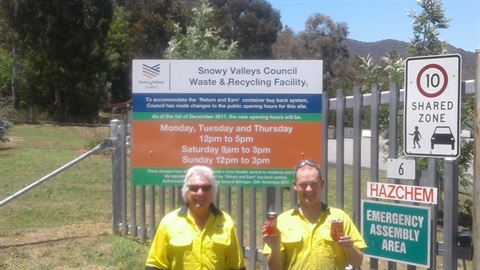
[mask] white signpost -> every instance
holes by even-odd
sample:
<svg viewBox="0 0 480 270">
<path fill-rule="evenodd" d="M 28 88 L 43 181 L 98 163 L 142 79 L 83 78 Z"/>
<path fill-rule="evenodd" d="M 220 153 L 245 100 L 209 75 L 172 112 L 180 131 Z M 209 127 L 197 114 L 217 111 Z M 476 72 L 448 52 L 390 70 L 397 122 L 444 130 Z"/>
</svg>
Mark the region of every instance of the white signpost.
<svg viewBox="0 0 480 270">
<path fill-rule="evenodd" d="M 404 130 L 404 147 L 405 155 L 409 156 L 432 157 L 458 157 L 460 152 L 460 115 L 461 55 L 447 55 L 424 57 L 414 57 L 406 59 L 405 76 Z"/>
</svg>

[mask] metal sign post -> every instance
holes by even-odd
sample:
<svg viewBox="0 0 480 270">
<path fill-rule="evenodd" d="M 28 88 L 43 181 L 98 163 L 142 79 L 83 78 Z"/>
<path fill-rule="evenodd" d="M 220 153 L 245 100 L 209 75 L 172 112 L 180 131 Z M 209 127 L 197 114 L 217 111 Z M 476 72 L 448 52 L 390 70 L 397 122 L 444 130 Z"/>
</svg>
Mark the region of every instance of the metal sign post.
<svg viewBox="0 0 480 270">
<path fill-rule="evenodd" d="M 473 225 L 472 223 L 473 231 L 473 269 L 480 269 L 480 227 L 479 229 L 480 221 L 480 162 L 479 158 L 480 152 L 480 144 L 477 142 L 480 138 L 480 120 L 479 115 L 480 111 L 480 47 L 475 52 L 475 116 L 474 139 L 475 143 L 474 154 L 474 164 L 473 195 L 474 204 L 473 207 Z"/>
</svg>

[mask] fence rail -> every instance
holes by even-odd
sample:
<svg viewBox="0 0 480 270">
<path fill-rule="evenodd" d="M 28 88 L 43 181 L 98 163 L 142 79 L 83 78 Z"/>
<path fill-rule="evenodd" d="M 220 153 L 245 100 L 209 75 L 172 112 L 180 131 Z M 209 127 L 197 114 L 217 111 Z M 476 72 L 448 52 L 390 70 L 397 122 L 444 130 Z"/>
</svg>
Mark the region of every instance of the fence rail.
<svg viewBox="0 0 480 270">
<path fill-rule="evenodd" d="M 361 159 L 370 158 L 369 177 L 373 182 L 381 178 L 379 169 L 381 146 L 379 115 L 381 106 L 389 106 L 388 158 L 398 158 L 397 141 L 398 127 L 404 125 L 398 122 L 398 107 L 403 102 L 404 90 L 398 88 L 397 84 L 392 83 L 388 92 L 382 92 L 374 85 L 369 94 L 362 94 L 359 88 L 355 88 L 352 96 L 345 96 L 343 91 L 339 90 L 335 98 L 330 98 L 327 93 L 323 93 L 323 134 L 328 134 L 330 128 L 327 119 L 334 116 L 336 124 L 334 128 L 336 160 L 329 160 L 329 136 L 322 136 L 322 173 L 327 183 L 322 195 L 328 204 L 328 186 L 336 185 L 335 206 L 349 210 L 357 227 L 360 228 L 362 191 L 366 189 L 362 184 L 362 172 Z M 112 157 L 112 176 L 113 232 L 143 243 L 153 240 L 157 223 L 164 215 L 180 206 L 182 202 L 180 187 L 166 186 L 133 186 L 128 179 L 128 141 L 130 129 L 128 120 L 111 120 L 111 140 L 114 146 Z M 262 188 L 220 187 L 216 203 L 236 220 L 239 240 L 243 245 L 244 255 L 248 262 L 250 269 L 267 269 L 261 250 L 263 245 L 260 235 L 263 219 L 268 209 L 272 206 L 279 213 L 296 203 L 296 194 L 284 188 Z M 458 214 L 455 204 L 445 205 L 448 217 L 444 222 L 445 242 L 437 243 L 436 230 L 433 230 L 432 242 L 431 269 L 436 269 L 436 255 L 446 255 L 444 262 L 450 265 L 456 264 L 458 253 L 455 239 L 456 235 Z M 370 147 L 369 152 L 362 151 L 362 130 L 361 121 L 365 114 L 365 107 L 370 115 Z M 345 117 L 348 112 L 353 116 L 352 138 L 353 142 L 353 149 L 345 149 Z M 430 158 L 426 182 L 434 187 L 438 185 L 437 161 Z M 351 200 L 345 202 L 345 173 L 347 165 L 352 172 L 351 179 L 352 189 Z M 455 163 L 446 167 L 444 178 L 456 183 L 459 171 L 454 168 L 459 165 Z M 462 85 L 462 95 L 474 95 L 474 81 L 464 81 Z M 370 269 L 379 269 L 379 260 L 370 258 Z M 468 249 L 462 248 L 461 257 L 470 259 Z M 345 164 L 345 155 L 352 155 L 353 164 Z M 386 262 L 389 269 L 396 269 L 396 262 Z M 336 179 L 327 179 L 332 171 Z M 457 196 L 452 193 L 446 190 L 446 196 Z M 432 212 L 436 214 L 437 206 L 432 205 Z M 451 202 L 459 201 L 454 197 L 448 197 Z M 388 179 L 393 183 L 399 183 L 398 179 Z M 408 269 L 415 269 L 415 266 L 408 266 Z"/>
</svg>

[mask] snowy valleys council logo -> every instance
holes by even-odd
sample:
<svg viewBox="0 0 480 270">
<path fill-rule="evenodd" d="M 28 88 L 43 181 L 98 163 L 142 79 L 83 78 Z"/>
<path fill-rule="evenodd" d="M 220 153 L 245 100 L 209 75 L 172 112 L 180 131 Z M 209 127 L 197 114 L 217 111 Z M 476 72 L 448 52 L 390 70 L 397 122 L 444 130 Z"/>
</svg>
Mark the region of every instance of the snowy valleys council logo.
<svg viewBox="0 0 480 270">
<path fill-rule="evenodd" d="M 157 64 L 153 66 L 149 66 L 145 64 L 143 64 L 142 67 L 143 75 L 148 78 L 151 79 L 152 79 L 159 75 L 160 73 L 160 64 Z"/>
<path fill-rule="evenodd" d="M 143 78 L 148 78 L 145 80 L 140 80 L 138 81 L 139 85 L 145 85 L 145 89 L 159 89 L 159 85 L 164 85 L 166 81 L 156 79 L 158 76 L 159 78 L 161 74 L 160 71 L 160 64 L 151 65 L 143 64 L 142 65 L 142 72 Z"/>
</svg>

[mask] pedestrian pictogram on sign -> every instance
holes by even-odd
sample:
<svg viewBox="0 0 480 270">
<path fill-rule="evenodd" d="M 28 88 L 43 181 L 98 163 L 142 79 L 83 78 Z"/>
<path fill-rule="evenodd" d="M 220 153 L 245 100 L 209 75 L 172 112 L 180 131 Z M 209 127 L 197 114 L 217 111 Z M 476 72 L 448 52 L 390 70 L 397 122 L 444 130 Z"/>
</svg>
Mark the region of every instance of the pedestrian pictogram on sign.
<svg viewBox="0 0 480 270">
<path fill-rule="evenodd" d="M 404 147 L 405 155 L 410 156 L 433 157 L 459 157 L 460 115 L 460 100 L 461 94 L 460 90 L 461 78 L 461 55 L 454 55 L 447 55 L 423 57 L 414 57 L 406 59 L 405 76 L 404 132 Z"/>
</svg>

